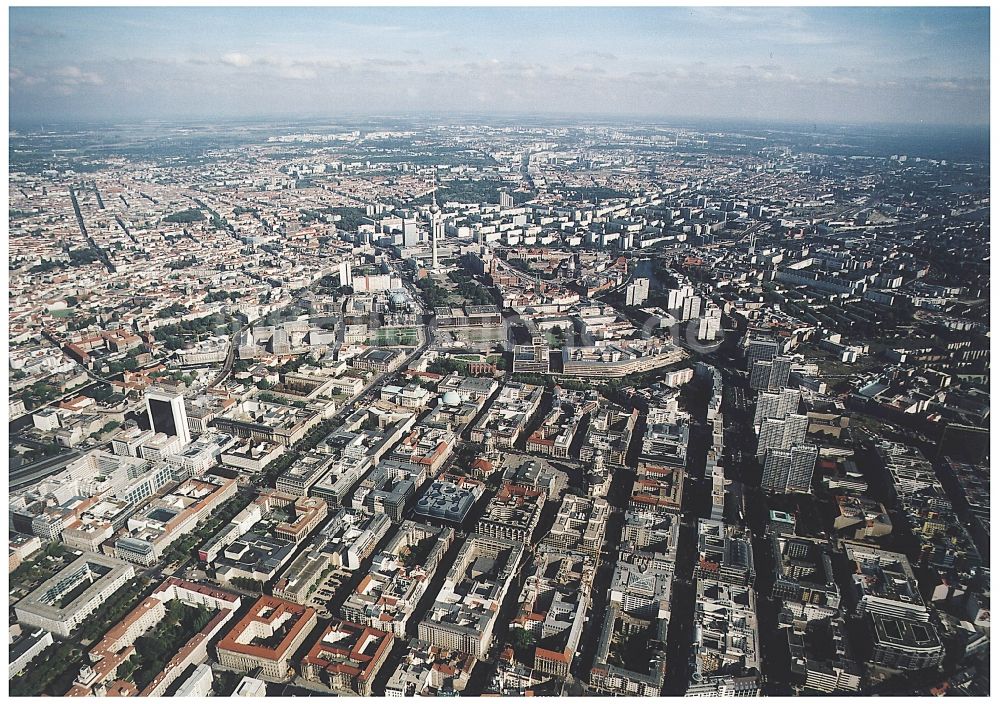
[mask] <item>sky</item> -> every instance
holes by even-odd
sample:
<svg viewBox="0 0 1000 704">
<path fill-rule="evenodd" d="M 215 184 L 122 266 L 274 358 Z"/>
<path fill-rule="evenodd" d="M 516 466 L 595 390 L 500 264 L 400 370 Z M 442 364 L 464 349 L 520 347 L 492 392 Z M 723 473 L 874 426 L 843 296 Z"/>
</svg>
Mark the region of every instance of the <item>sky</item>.
<svg viewBox="0 0 1000 704">
<path fill-rule="evenodd" d="M 681 117 L 848 124 L 903 123 L 982 125 L 989 124 L 989 10 L 985 8 L 932 8 L 708 7 L 641 8 L 440 8 L 86 7 L 10 8 L 10 122 L 38 121 L 250 118 L 438 114 L 514 114 L 659 118 Z"/>
</svg>

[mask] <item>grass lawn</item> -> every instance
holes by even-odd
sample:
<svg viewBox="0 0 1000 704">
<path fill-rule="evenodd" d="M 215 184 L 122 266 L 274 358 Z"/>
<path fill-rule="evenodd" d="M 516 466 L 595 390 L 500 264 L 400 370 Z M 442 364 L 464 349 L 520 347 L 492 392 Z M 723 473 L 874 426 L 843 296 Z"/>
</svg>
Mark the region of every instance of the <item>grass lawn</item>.
<svg viewBox="0 0 1000 704">
<path fill-rule="evenodd" d="M 417 338 L 416 332 L 412 329 L 401 329 L 399 330 L 383 330 L 368 338 L 367 344 L 384 346 L 387 345 L 416 346 Z"/>
</svg>

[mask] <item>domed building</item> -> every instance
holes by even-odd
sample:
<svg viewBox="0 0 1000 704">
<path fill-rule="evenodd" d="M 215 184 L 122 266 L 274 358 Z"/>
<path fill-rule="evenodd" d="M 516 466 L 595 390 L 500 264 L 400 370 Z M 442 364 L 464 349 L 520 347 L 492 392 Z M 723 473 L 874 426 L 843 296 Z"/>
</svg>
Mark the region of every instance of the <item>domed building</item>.
<svg viewBox="0 0 1000 704">
<path fill-rule="evenodd" d="M 463 401 L 460 395 L 455 390 L 449 390 L 441 397 L 441 404 L 446 407 L 455 408 L 462 406 Z"/>
</svg>

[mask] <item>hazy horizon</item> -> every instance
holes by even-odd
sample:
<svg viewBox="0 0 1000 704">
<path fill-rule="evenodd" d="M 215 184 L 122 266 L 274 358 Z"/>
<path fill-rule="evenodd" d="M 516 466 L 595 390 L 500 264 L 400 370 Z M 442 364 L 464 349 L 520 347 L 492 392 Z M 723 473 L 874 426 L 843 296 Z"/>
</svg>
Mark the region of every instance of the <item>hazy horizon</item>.
<svg viewBox="0 0 1000 704">
<path fill-rule="evenodd" d="M 364 113 L 468 112 L 595 115 L 663 119 L 743 119 L 793 122 L 987 125 L 989 121 L 989 8 L 738 8 L 734 7 L 564 8 L 138 8 L 10 8 L 10 120 L 107 120 L 331 117 Z"/>
<path fill-rule="evenodd" d="M 218 124 L 287 125 L 329 123 L 329 126 L 344 127 L 362 123 L 375 124 L 397 122 L 401 124 L 427 122 L 462 124 L 481 122 L 485 124 L 516 120 L 554 126 L 642 126 L 667 129 L 700 128 L 721 128 L 772 131 L 794 131 L 806 133 L 828 130 L 858 130 L 928 129 L 952 128 L 971 132 L 989 132 L 989 123 L 875 121 L 861 122 L 772 118 L 756 118 L 697 116 L 679 114 L 673 115 L 606 114 L 581 112 L 569 113 L 559 112 L 495 111 L 474 113 L 417 111 L 404 113 L 371 112 L 359 111 L 326 114 L 264 113 L 253 115 L 226 115 L 169 116 L 78 118 L 43 115 L 10 119 L 11 130 L 45 127 L 109 126 L 137 126 L 151 124 L 164 124 L 182 127 Z"/>
</svg>

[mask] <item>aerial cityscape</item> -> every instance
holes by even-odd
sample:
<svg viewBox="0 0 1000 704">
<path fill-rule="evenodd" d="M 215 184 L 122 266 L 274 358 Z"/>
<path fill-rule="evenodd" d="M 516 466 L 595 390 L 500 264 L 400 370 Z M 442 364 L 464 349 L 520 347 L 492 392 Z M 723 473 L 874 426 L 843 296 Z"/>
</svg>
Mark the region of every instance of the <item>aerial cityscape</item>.
<svg viewBox="0 0 1000 704">
<path fill-rule="evenodd" d="M 990 216 L 988 8 L 378 8 L 76 8 L 12 8 L 8 150 L 9 690 L 10 696 L 989 696 L 990 618 L 989 500 Z M 661 23 L 672 28 L 691 63 L 644 52 Z M 731 42 L 728 59 L 702 64 L 700 34 Z M 588 109 L 574 70 L 590 72 L 602 106 Z M 556 18 L 566 23 L 530 38 L 520 30 Z M 870 61 L 870 41 L 898 60 Z M 613 42 L 634 32 L 636 57 Z M 183 40 L 158 28 L 190 25 Z"/>
</svg>

